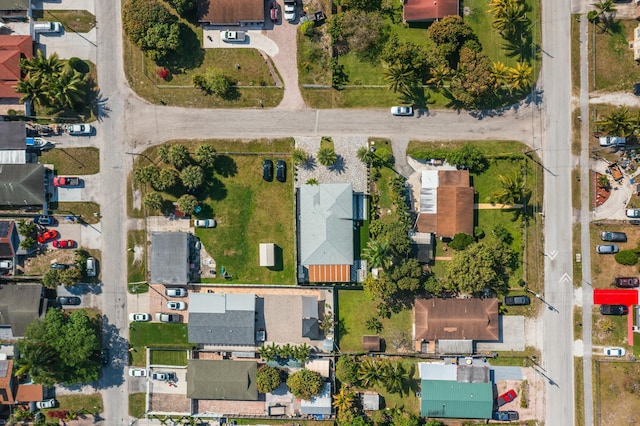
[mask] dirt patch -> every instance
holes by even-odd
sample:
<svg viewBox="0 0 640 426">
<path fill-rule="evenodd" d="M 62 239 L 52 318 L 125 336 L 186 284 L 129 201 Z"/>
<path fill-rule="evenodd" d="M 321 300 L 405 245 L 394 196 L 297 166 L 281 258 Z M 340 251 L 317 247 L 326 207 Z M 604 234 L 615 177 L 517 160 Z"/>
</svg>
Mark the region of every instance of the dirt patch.
<svg viewBox="0 0 640 426">
<path fill-rule="evenodd" d="M 73 264 L 75 261 L 75 254 L 73 250 L 48 250 L 32 258 L 28 258 L 23 265 L 18 265 L 18 270 L 22 269 L 24 275 L 33 276 L 37 276 L 44 275 L 50 268 L 50 264 L 54 262 L 68 264 Z"/>
<path fill-rule="evenodd" d="M 640 424 L 640 413 L 636 408 L 640 403 L 640 365 L 635 363 L 617 362 L 595 362 L 596 372 L 595 376 L 596 382 L 596 415 L 595 424 L 604 425 L 625 425 Z"/>
<path fill-rule="evenodd" d="M 595 179 L 593 187 L 594 189 L 594 206 L 597 207 L 605 203 L 609 198 L 610 194 L 610 189 L 604 188 L 598 184 L 601 174 L 595 171 L 594 175 L 594 179 Z"/>
<path fill-rule="evenodd" d="M 533 369 L 529 368 L 523 368 L 522 371 L 524 380 L 520 381 L 516 380 L 501 380 L 496 384 L 498 395 L 499 395 L 511 389 L 515 390 L 518 398 L 501 408 L 501 410 L 511 410 L 518 411 L 521 420 L 532 420 L 544 418 L 544 383 L 542 379 L 538 377 Z"/>
<path fill-rule="evenodd" d="M 627 236 L 627 242 L 616 242 L 620 250 L 636 250 L 640 241 L 640 226 L 629 225 L 620 224 L 620 221 L 602 221 L 592 223 L 590 232 L 591 236 L 591 248 L 592 286 L 595 288 L 610 288 L 615 277 L 632 277 L 638 275 L 638 265 L 628 266 L 620 264 L 616 262 L 613 255 L 605 255 L 597 254 L 595 250 L 595 246 L 601 244 L 614 244 L 600 240 L 600 232 L 604 231 L 619 232 L 625 232 Z"/>
<path fill-rule="evenodd" d="M 140 190 L 139 189 L 135 189 L 134 191 L 133 189 L 133 208 L 138 210 L 142 208 L 142 194 Z"/>
</svg>

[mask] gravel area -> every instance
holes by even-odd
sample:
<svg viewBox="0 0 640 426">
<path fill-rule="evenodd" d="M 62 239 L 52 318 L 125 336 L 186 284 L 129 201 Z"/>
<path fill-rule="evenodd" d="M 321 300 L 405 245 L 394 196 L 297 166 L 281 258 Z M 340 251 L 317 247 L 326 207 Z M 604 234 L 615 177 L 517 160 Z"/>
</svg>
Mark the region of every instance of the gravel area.
<svg viewBox="0 0 640 426">
<path fill-rule="evenodd" d="M 318 163 L 316 155 L 320 147 L 321 137 L 300 137 L 296 138 L 296 148 L 300 148 L 306 151 L 312 159 L 305 165 L 297 166 L 295 186 L 299 187 L 313 177 L 320 183 L 343 183 L 347 182 L 352 184 L 354 193 L 368 193 L 367 182 L 367 168 L 356 156 L 357 150 L 361 147 L 366 147 L 368 142 L 368 137 L 345 136 L 347 137 L 333 137 L 334 146 L 338 159 L 335 165 L 329 168 Z"/>
</svg>

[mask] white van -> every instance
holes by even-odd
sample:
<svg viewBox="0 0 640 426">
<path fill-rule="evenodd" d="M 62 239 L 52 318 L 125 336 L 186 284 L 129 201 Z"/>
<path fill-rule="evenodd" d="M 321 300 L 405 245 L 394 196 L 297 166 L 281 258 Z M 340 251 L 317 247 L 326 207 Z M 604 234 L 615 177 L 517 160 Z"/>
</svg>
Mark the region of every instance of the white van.
<svg viewBox="0 0 640 426">
<path fill-rule="evenodd" d="M 11 269 L 13 265 L 11 260 L 2 260 L 4 261 L 0 261 L 0 269 Z"/>
<path fill-rule="evenodd" d="M 62 31 L 62 24 L 59 22 L 50 22 L 45 21 L 39 22 L 34 23 L 34 33 L 58 33 Z"/>
</svg>

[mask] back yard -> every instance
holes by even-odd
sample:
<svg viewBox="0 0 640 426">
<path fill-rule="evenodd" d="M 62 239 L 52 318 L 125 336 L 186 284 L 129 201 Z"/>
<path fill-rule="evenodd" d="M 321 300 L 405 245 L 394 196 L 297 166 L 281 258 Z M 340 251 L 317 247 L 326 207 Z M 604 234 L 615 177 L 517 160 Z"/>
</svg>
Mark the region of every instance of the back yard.
<svg viewBox="0 0 640 426">
<path fill-rule="evenodd" d="M 597 361 L 594 363 L 595 369 L 595 423 L 602 425 L 628 425 L 640 423 L 640 415 L 636 408 L 640 402 L 640 365 L 636 363 L 624 362 Z"/>
</svg>

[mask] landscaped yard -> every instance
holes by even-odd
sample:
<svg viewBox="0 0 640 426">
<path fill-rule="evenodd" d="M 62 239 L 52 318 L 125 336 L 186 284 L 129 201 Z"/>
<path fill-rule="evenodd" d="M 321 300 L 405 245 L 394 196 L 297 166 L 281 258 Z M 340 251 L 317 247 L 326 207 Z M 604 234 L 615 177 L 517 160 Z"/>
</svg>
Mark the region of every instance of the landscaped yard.
<svg viewBox="0 0 640 426">
<path fill-rule="evenodd" d="M 146 393 L 142 392 L 138 393 L 129 394 L 129 415 L 135 418 L 142 418 L 145 413 L 145 403 Z"/>
<path fill-rule="evenodd" d="M 341 352 L 363 352 L 362 335 L 375 335 L 376 333 L 367 329 L 365 323 L 369 318 L 374 317 L 379 319 L 383 326 L 380 336 L 385 339 L 387 352 L 395 352 L 392 341 L 407 337 L 409 346 L 411 342 L 412 311 L 408 309 L 403 310 L 396 314 L 392 314 L 390 318 L 378 317 L 376 304 L 367 297 L 363 290 L 339 290 L 338 297 L 338 307 L 339 323 L 338 327 L 339 337 L 339 345 Z"/>
<path fill-rule="evenodd" d="M 130 352 L 131 356 L 131 365 L 136 366 L 146 366 L 145 356 L 146 347 L 161 348 L 184 349 L 190 349 L 194 346 L 188 342 L 188 324 L 154 323 L 137 322 L 130 325 L 130 345 L 133 350 Z"/>
<path fill-rule="evenodd" d="M 627 322 L 629 318 L 625 315 L 621 316 L 611 315 L 602 315 L 599 311 L 599 306 L 594 306 L 592 315 L 593 325 L 592 337 L 593 341 L 593 345 L 621 346 L 628 349 L 627 341 L 628 335 Z M 633 315 L 634 310 L 630 310 L 630 314 Z M 594 352 L 598 352 L 598 349 L 594 349 Z"/>
<path fill-rule="evenodd" d="M 103 401 L 100 393 L 95 393 L 93 394 L 63 395 L 56 396 L 56 399 L 60 405 L 52 410 L 69 410 L 78 411 L 85 409 L 96 414 L 103 412 Z M 42 410 L 46 412 L 51 410 Z"/>
<path fill-rule="evenodd" d="M 100 222 L 100 205 L 93 202 L 53 202 L 49 204 L 52 214 L 68 216 L 69 215 L 79 217 L 87 224 L 94 224 Z"/>
<path fill-rule="evenodd" d="M 202 242 L 207 252 L 216 262 L 217 269 L 221 271 L 223 267 L 232 278 L 223 278 L 219 273 L 217 278 L 203 278 L 203 282 L 291 284 L 295 283 L 294 216 L 294 206 L 290 156 L 293 146 L 293 139 L 245 142 L 239 141 L 173 141 L 187 147 L 193 153 L 199 144 L 205 143 L 213 145 L 218 153 L 215 164 L 213 177 L 209 178 L 205 188 L 198 192 L 197 197 L 202 207 L 199 218 L 214 217 L 218 225 L 211 229 L 196 228 L 196 235 Z M 270 182 L 262 180 L 262 162 L 266 158 L 286 160 L 288 172 L 286 184 L 274 180 Z M 276 243 L 276 265 L 271 268 L 259 267 L 259 243 Z M 157 161 L 157 147 L 145 151 L 135 167 L 150 163 L 147 158 Z M 174 201 L 185 192 L 181 189 L 161 193 L 166 200 Z"/>
<path fill-rule="evenodd" d="M 622 265 L 615 261 L 614 255 L 596 254 L 596 245 L 603 244 L 617 244 L 620 250 L 635 250 L 638 246 L 640 239 L 640 229 L 634 226 L 610 225 L 604 225 L 592 224 L 590 229 L 591 243 L 591 260 L 592 280 L 591 284 L 593 288 L 610 288 L 613 282 L 616 277 L 632 277 L 638 275 L 638 265 L 630 266 Z M 627 235 L 627 243 L 615 242 L 617 243 L 603 242 L 600 238 L 600 231 L 625 232 Z"/>
<path fill-rule="evenodd" d="M 595 424 L 606 425 L 628 425 L 640 423 L 640 415 L 636 409 L 640 401 L 640 365 L 632 362 L 602 362 L 596 361 L 594 378 L 595 388 Z"/>
<path fill-rule="evenodd" d="M 71 32 L 86 33 L 96 26 L 96 20 L 95 16 L 85 10 L 45 10 L 33 9 L 32 12 L 36 21 L 56 21 L 62 24 L 66 32 Z"/>
<path fill-rule="evenodd" d="M 187 350 L 152 350 L 150 354 L 150 364 L 154 365 L 175 366 L 187 366 Z"/>
<path fill-rule="evenodd" d="M 89 175 L 99 173 L 100 169 L 99 149 L 92 147 L 73 148 L 57 147 L 42 154 L 39 159 L 40 164 L 53 164 L 56 174 L 61 175 Z"/>
<path fill-rule="evenodd" d="M 599 29 L 594 30 L 594 25 L 589 24 L 590 40 L 590 61 L 595 61 L 595 87 L 591 90 L 618 91 L 624 91 L 631 92 L 633 85 L 637 80 L 637 64 L 634 59 L 633 49 L 629 49 L 629 40 L 633 41 L 634 30 L 639 23 L 634 20 L 624 20 L 614 25 L 610 33 L 604 33 Z M 594 33 L 595 31 L 595 53 L 593 47 Z"/>
</svg>

